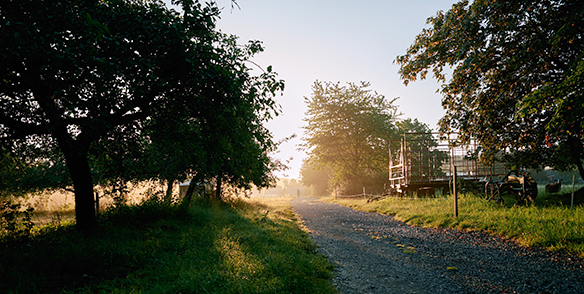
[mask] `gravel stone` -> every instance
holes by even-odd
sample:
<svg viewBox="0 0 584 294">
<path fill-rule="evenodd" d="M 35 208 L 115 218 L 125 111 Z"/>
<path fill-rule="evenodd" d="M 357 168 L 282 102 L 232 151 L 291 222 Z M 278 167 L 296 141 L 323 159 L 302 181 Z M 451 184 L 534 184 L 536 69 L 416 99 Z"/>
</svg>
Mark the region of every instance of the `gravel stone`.
<svg viewBox="0 0 584 294">
<path fill-rule="evenodd" d="M 541 294 L 554 293 L 584 293 L 584 260 L 563 252 L 550 252 L 543 249 L 523 247 L 510 240 L 480 232 L 467 232 L 451 229 L 441 229 L 414 227 L 397 220 L 392 216 L 358 211 L 339 205 L 322 202 L 312 198 L 297 198 L 291 204 L 310 233 L 311 239 L 319 246 L 319 250 L 335 264 L 337 272 L 333 282 L 341 293 L 533 293 Z"/>
</svg>

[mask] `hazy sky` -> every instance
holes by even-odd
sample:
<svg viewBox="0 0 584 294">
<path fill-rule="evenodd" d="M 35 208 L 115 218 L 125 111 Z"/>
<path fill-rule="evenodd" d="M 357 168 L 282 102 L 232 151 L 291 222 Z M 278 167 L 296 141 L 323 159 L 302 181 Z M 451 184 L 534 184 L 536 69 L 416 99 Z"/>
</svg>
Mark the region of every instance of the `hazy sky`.
<svg viewBox="0 0 584 294">
<path fill-rule="evenodd" d="M 240 8 L 231 9 L 231 0 L 216 0 L 217 5 L 224 9 L 216 26 L 223 32 L 239 36 L 241 44 L 251 40 L 262 40 L 265 48 L 264 52 L 256 56 L 253 61 L 265 68 L 270 65 L 285 80 L 286 88 L 283 95 L 277 98 L 283 113 L 267 125 L 277 140 L 296 134 L 297 138 L 283 144 L 275 157 L 285 160 L 293 158 L 289 163 L 290 169 L 277 175 L 298 178 L 302 159 L 307 155 L 297 150 L 303 136 L 303 119 L 306 108 L 304 97 L 310 97 L 312 84 L 317 80 L 344 83 L 366 81 L 372 83 L 370 88 L 390 99 L 399 97 L 396 103 L 403 114 L 400 118 L 417 118 L 435 130 L 437 122 L 443 114 L 440 95 L 435 92 L 440 86 L 434 79 L 412 82 L 406 87 L 399 78 L 397 65 L 392 63 L 398 55 L 402 55 L 413 42 L 417 34 L 425 27 L 427 18 L 435 15 L 438 10 L 447 10 L 457 1 L 451 0 L 237 0 Z"/>
</svg>

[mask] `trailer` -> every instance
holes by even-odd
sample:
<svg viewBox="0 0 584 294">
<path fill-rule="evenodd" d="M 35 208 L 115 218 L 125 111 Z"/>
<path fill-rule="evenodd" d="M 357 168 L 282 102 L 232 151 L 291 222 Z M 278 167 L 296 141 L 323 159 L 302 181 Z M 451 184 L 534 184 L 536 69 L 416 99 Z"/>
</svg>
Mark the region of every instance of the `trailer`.
<svg viewBox="0 0 584 294">
<path fill-rule="evenodd" d="M 469 144 L 461 145 L 456 134 L 442 135 L 433 131 L 432 133 L 405 133 L 400 140 L 392 140 L 389 145 L 389 180 L 390 186 L 387 193 L 402 196 L 409 194 L 415 194 L 419 196 L 434 196 L 438 190 L 444 194 L 451 190 L 454 166 L 456 169 L 456 175 L 458 186 L 462 191 L 475 191 L 484 193 L 485 182 L 501 179 L 508 173 L 503 163 L 496 163 L 488 165 L 482 164 L 475 157 L 476 144 L 473 140 Z"/>
</svg>

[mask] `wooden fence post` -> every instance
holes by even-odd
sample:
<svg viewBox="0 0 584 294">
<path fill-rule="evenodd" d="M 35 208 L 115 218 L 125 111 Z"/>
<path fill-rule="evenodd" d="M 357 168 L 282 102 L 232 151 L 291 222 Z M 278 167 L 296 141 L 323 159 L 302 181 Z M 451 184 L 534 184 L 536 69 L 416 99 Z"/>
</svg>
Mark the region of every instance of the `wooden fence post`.
<svg viewBox="0 0 584 294">
<path fill-rule="evenodd" d="M 95 209 L 96 215 L 99 215 L 100 213 L 100 204 L 99 197 L 100 199 L 98 192 L 95 192 Z"/>
<path fill-rule="evenodd" d="M 456 184 L 456 178 L 457 170 L 456 166 L 453 166 L 453 185 L 454 203 L 454 216 L 457 217 L 458 217 L 458 200 Z"/>
<path fill-rule="evenodd" d="M 571 209 L 573 209 L 574 195 L 574 190 L 575 178 L 575 174 L 573 174 L 572 188 L 571 201 Z"/>
</svg>

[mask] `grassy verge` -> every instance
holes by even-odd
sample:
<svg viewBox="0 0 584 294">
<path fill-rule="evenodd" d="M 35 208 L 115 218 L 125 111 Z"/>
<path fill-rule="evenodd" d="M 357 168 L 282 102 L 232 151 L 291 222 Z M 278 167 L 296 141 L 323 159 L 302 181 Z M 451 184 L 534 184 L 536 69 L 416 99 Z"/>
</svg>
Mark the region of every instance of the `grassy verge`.
<svg viewBox="0 0 584 294">
<path fill-rule="evenodd" d="M 226 204 L 205 200 L 197 201 L 189 211 L 161 206 L 156 203 L 145 203 L 138 206 L 118 208 L 105 214 L 101 221 L 100 230 L 91 236 L 83 235 L 74 230 L 71 225 L 58 227 L 46 226 L 29 238 L 16 240 L 4 239 L 0 245 L 0 288 L 2 293 L 335 293 L 331 283 L 332 267 L 324 257 L 316 253 L 315 246 L 304 231 L 299 228 L 299 223 L 289 205 L 289 199 L 273 198 L 264 200 L 232 201 Z"/>
<path fill-rule="evenodd" d="M 522 245 L 542 247 L 551 250 L 566 250 L 584 258 L 584 207 L 580 205 L 571 210 L 568 206 L 543 204 L 549 202 L 543 197 L 534 205 L 514 207 L 510 198 L 504 205 L 486 201 L 474 195 L 459 195 L 459 216 L 454 218 L 453 198 L 434 198 L 402 199 L 388 198 L 373 202 L 367 203 L 363 200 L 335 200 L 329 197 L 325 200 L 351 207 L 358 210 L 394 215 L 398 219 L 409 224 L 426 227 L 447 228 L 455 228 L 465 230 L 476 230 L 507 237 L 516 240 Z"/>
</svg>

